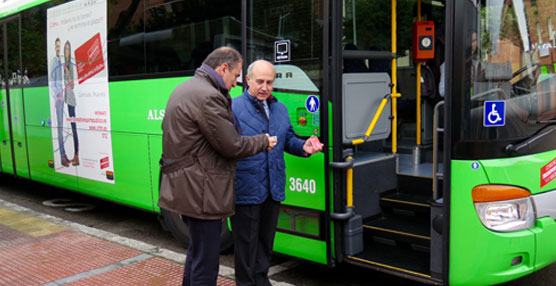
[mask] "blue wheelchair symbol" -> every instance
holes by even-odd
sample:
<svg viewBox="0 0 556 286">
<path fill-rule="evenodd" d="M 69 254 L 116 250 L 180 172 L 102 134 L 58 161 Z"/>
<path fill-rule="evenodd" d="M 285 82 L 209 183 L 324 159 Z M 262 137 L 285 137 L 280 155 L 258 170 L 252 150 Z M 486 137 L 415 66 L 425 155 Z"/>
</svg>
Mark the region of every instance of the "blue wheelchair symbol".
<svg viewBox="0 0 556 286">
<path fill-rule="evenodd" d="M 506 105 L 505 101 L 484 101 L 484 118 L 483 125 L 486 127 L 490 127 L 505 126 L 505 117 Z"/>
<path fill-rule="evenodd" d="M 319 101 L 318 97 L 314 95 L 310 95 L 306 100 L 306 108 L 309 112 L 314 113 L 318 111 L 319 107 Z"/>
</svg>

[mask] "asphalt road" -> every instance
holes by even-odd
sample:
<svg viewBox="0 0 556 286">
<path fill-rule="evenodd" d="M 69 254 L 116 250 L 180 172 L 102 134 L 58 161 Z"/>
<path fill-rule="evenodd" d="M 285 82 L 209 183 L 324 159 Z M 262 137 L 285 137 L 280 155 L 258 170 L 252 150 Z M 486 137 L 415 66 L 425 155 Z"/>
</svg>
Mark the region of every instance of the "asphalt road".
<svg viewBox="0 0 556 286">
<path fill-rule="evenodd" d="M 78 194 L 78 193 L 22 179 L 15 179 L 11 176 L 0 174 L 0 199 L 43 213 L 62 218 L 66 220 L 145 242 L 153 245 L 180 253 L 186 253 L 185 249 L 174 239 L 170 233 L 164 231 L 158 221 L 157 215 L 155 214 Z M 339 265 L 333 269 L 317 265 L 295 261 L 275 255 L 271 270 L 278 272 L 270 276 L 272 280 L 303 286 L 331 286 L 341 285 L 352 286 L 375 285 L 425 285 L 419 283 L 405 280 L 378 272 L 362 269 L 349 265 Z M 556 285 L 556 263 L 529 276 L 504 284 L 514 286 L 522 285 L 533 286 Z M 70 212 L 58 207 L 44 206 L 42 202 L 61 198 L 69 198 L 74 202 L 94 205 L 94 209 L 80 212 Z M 229 250 L 221 255 L 220 264 L 233 268 L 233 251 Z"/>
</svg>

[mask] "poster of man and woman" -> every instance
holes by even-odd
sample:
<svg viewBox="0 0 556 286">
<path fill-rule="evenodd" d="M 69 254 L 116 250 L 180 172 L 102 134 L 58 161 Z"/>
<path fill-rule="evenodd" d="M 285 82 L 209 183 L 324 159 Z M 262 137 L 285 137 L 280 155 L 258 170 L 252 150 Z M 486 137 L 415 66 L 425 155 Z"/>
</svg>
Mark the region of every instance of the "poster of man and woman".
<svg viewBox="0 0 556 286">
<path fill-rule="evenodd" d="M 106 175 L 113 172 L 113 158 L 112 149 L 108 79 L 108 66 L 106 62 L 107 6 L 106 0 L 77 0 L 47 9 L 47 46 L 50 113 L 51 114 L 50 125 L 52 129 L 52 142 L 54 157 L 54 167 L 57 172 L 103 182 L 114 183 L 114 178 Z"/>
</svg>

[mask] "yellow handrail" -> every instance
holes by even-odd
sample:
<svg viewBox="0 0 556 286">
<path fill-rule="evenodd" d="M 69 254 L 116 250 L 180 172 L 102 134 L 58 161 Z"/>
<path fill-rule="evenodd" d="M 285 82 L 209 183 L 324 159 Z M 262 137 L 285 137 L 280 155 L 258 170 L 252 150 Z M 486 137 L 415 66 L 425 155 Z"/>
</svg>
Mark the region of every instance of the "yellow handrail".
<svg viewBox="0 0 556 286">
<path fill-rule="evenodd" d="M 391 92 L 392 100 L 391 112 L 392 116 L 392 153 L 397 153 L 397 98 L 401 97 L 401 94 L 397 93 L 397 59 L 394 57 L 391 64 L 392 86 L 392 94 Z M 391 51 L 394 56 L 397 52 L 397 47 L 396 36 L 397 32 L 396 5 L 396 0 L 391 0 Z"/>
<path fill-rule="evenodd" d="M 347 178 L 347 206 L 348 208 L 353 207 L 353 168 L 348 168 L 346 172 Z M 350 155 L 347 159 L 348 161 L 353 159 Z"/>
<path fill-rule="evenodd" d="M 420 61 L 417 65 L 416 78 L 416 143 L 417 145 L 421 145 L 421 123 L 422 125 L 421 118 L 421 70 L 422 64 Z M 421 21 L 421 0 L 417 0 L 417 21 Z M 412 39 L 415 40 L 417 39 Z"/>
<path fill-rule="evenodd" d="M 376 112 L 366 132 L 364 138 L 358 139 L 352 141 L 352 145 L 356 145 L 364 143 L 367 138 L 369 138 L 381 114 L 387 103 L 389 95 L 386 95 L 382 100 L 377 111 Z"/>
<path fill-rule="evenodd" d="M 419 62 L 417 65 L 416 75 L 417 79 L 416 90 L 416 145 L 421 145 L 421 92 L 421 71 L 422 63 Z"/>
</svg>

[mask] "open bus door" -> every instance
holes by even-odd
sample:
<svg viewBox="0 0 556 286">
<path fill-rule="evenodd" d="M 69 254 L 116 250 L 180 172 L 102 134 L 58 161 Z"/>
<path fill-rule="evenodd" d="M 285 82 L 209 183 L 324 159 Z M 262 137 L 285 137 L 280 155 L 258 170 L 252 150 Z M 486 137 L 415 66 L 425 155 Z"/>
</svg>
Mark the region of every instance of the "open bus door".
<svg viewBox="0 0 556 286">
<path fill-rule="evenodd" d="M 335 188 L 342 188 L 334 194 L 334 213 L 330 214 L 334 222 L 335 252 L 338 260 L 427 283 L 442 284 L 446 279 L 446 246 L 443 231 L 448 225 L 440 218 L 447 205 L 443 200 L 443 156 L 441 140 L 443 101 L 438 98 L 433 102 L 421 103 L 419 96 L 418 65 L 410 59 L 412 38 L 411 27 L 417 13 L 421 13 L 420 1 L 378 1 L 368 0 L 350 1 L 332 1 L 331 13 L 332 17 L 331 50 L 332 57 L 331 88 L 333 105 L 334 129 L 333 148 L 334 158 L 330 165 L 334 171 Z M 445 2 L 428 3 L 429 21 L 444 22 Z M 428 135 L 420 141 L 416 129 Z"/>
<path fill-rule="evenodd" d="M 1 57 L 0 76 L 1 80 L 0 93 L 0 122 L 2 123 L 0 127 L 0 155 L 2 171 L 8 173 L 23 177 L 29 178 L 29 168 L 27 154 L 24 111 L 23 96 L 23 86 L 27 79 L 24 71 L 22 70 L 20 48 L 20 17 L 12 17 L 0 23 L 0 53 Z"/>
</svg>

